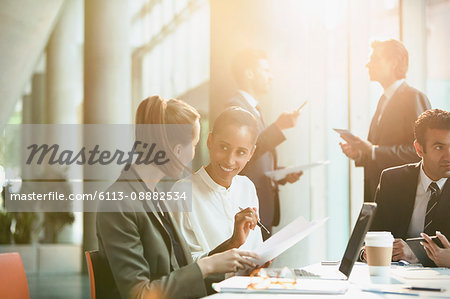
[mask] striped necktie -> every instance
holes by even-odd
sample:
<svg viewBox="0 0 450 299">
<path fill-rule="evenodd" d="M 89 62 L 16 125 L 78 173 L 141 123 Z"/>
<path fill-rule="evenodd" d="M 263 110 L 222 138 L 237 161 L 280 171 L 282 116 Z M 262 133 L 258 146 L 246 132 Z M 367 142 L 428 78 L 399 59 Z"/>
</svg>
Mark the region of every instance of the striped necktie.
<svg viewBox="0 0 450 299">
<path fill-rule="evenodd" d="M 433 221 L 433 217 L 434 211 L 439 199 L 440 188 L 439 187 L 435 182 L 431 182 L 429 186 L 430 192 L 431 190 L 431 195 L 428 202 L 427 207 L 425 218 L 424 232 L 430 235 L 434 235 L 435 231 L 431 231 L 431 226 L 430 226 Z"/>
</svg>

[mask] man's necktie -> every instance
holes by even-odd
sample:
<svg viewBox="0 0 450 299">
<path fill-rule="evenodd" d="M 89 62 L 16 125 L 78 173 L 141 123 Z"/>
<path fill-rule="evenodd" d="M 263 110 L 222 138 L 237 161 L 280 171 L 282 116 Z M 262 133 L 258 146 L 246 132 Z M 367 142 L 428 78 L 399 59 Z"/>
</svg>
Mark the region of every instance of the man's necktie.
<svg viewBox="0 0 450 299">
<path fill-rule="evenodd" d="M 378 111 L 377 124 L 380 122 L 381 118 L 385 109 L 385 108 L 387 97 L 383 94 L 379 100 L 377 108 Z"/>
<path fill-rule="evenodd" d="M 376 136 L 374 134 L 379 133 L 377 129 L 379 122 L 381 119 L 383 107 L 385 104 L 386 99 L 387 99 L 385 95 L 383 94 L 379 99 L 376 111 L 373 117 L 371 122 L 370 127 L 368 138 L 369 141 L 374 142 L 378 142 Z"/>
<path fill-rule="evenodd" d="M 258 112 L 262 123 L 264 124 L 262 125 L 265 125 L 264 122 L 262 111 L 261 107 L 258 105 L 256 105 L 255 108 Z"/>
<path fill-rule="evenodd" d="M 433 221 L 433 216 L 437 202 L 438 204 L 440 190 L 438 185 L 434 182 L 431 182 L 429 186 L 430 192 L 431 190 L 431 195 L 428 202 L 427 207 L 425 218 L 424 232 L 430 235 L 434 235 L 435 232 L 430 230 L 432 226 L 430 226 Z"/>
</svg>

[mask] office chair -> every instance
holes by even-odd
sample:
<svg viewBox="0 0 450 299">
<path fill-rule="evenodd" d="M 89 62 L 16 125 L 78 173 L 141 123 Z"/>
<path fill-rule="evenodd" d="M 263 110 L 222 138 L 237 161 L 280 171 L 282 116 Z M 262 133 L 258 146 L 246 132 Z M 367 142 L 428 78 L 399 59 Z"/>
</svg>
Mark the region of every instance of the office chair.
<svg viewBox="0 0 450 299">
<path fill-rule="evenodd" d="M 85 254 L 89 277 L 91 299 L 95 299 L 114 298 L 119 297 L 118 289 L 117 288 L 108 263 L 104 258 L 100 255 L 98 250 L 91 251 L 86 251 Z"/>
<path fill-rule="evenodd" d="M 25 272 L 22 261 L 20 255 L 16 252 L 8 253 L 0 254 L 0 298 L 29 299 L 29 292 Z"/>
</svg>

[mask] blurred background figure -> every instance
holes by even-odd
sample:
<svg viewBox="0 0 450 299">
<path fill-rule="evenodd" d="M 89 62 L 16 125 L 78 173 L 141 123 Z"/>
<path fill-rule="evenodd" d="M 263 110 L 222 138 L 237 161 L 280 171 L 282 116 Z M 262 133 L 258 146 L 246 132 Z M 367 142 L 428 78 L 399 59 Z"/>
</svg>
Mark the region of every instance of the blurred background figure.
<svg viewBox="0 0 450 299">
<path fill-rule="evenodd" d="M 276 147 L 286 140 L 286 138 L 282 131 L 291 128 L 295 127 L 300 112 L 296 110 L 282 113 L 272 125 L 266 125 L 263 116 L 263 112 L 258 102 L 257 98 L 269 92 L 273 77 L 266 54 L 262 50 L 246 49 L 237 54 L 232 63 L 232 72 L 239 89 L 236 95 L 227 102 L 228 106 L 238 106 L 252 113 L 258 121 L 258 129 L 259 135 L 256 144 L 256 148 L 255 152 L 241 173 L 249 177 L 256 187 L 257 193 L 259 199 L 260 213 L 263 224 L 271 231 L 273 226 L 277 226 L 280 221 L 280 204 L 278 190 L 278 184 L 283 185 L 287 183 L 294 183 L 299 180 L 302 173 L 290 173 L 283 179 L 278 181 L 274 181 L 265 175 L 265 172 L 278 169 Z M 263 236 L 266 240 L 270 235 L 263 231 Z"/>
</svg>

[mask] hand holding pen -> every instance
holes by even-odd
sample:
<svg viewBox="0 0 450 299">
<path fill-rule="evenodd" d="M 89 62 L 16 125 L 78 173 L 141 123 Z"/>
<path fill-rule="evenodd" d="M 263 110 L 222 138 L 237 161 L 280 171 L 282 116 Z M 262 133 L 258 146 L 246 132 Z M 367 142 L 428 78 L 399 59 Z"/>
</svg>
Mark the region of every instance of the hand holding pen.
<svg viewBox="0 0 450 299">
<path fill-rule="evenodd" d="M 275 125 L 281 130 L 283 130 L 295 127 L 297 123 L 298 118 L 300 115 L 300 111 L 304 108 L 307 103 L 307 101 L 306 101 L 298 108 L 290 112 L 284 112 L 279 116 L 275 122 Z"/>
<path fill-rule="evenodd" d="M 231 240 L 233 247 L 237 248 L 244 244 L 249 234 L 250 230 L 252 230 L 256 227 L 258 218 L 256 212 L 251 208 L 246 208 L 248 209 L 243 209 L 235 215 L 234 220 L 234 225 L 233 234 Z"/>
<path fill-rule="evenodd" d="M 257 225 L 268 234 L 271 234 L 269 230 L 261 223 L 259 219 L 257 219 L 256 225 Z M 256 211 L 256 208 L 253 208 L 253 210 L 257 217 Z M 240 207 L 238 208 L 242 211 L 244 211 L 244 209 Z M 246 208 L 249 209 L 251 208 Z"/>
</svg>

